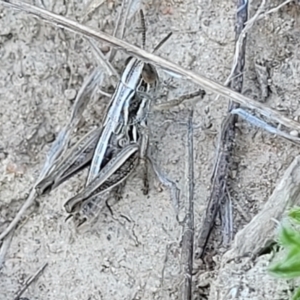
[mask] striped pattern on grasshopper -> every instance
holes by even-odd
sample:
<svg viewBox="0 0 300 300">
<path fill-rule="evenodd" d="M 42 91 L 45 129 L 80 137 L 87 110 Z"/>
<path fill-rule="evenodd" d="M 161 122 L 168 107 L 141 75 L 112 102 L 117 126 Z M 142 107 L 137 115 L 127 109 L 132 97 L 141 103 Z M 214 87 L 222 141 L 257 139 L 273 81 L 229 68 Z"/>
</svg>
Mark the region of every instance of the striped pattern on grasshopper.
<svg viewBox="0 0 300 300">
<path fill-rule="evenodd" d="M 157 90 L 158 82 L 158 77 L 155 68 L 141 60 L 131 56 L 127 61 L 126 65 L 116 89 L 111 100 L 105 116 L 102 128 L 97 128 L 85 135 L 67 154 L 67 155 L 53 171 L 42 181 L 37 185 L 36 189 L 39 194 L 57 187 L 66 180 L 74 175 L 81 170 L 90 165 L 90 169 L 85 186 L 82 191 L 70 199 L 65 204 L 65 208 L 67 212 L 74 217 L 75 223 L 80 225 L 87 220 L 91 210 L 101 208 L 102 204 L 115 189 L 123 185 L 125 181 L 136 168 L 139 163 L 146 155 L 148 145 L 147 124 L 147 117 L 150 107 L 151 102 Z"/>
</svg>

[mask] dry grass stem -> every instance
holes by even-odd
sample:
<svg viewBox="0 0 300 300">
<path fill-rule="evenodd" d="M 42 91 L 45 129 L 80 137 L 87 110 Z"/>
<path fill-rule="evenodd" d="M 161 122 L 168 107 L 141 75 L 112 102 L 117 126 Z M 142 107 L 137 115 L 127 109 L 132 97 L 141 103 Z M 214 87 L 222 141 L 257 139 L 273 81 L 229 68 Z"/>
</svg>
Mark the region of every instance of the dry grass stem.
<svg viewBox="0 0 300 300">
<path fill-rule="evenodd" d="M 103 32 L 96 30 L 80 24 L 77 22 L 37 7 L 18 0 L 1 0 L 2 3 L 23 11 L 34 15 L 46 21 L 68 29 L 75 32 L 103 41 L 119 49 L 123 49 L 128 53 L 137 56 L 166 70 L 182 76 L 192 81 L 208 91 L 216 93 L 233 100 L 238 103 L 250 109 L 256 110 L 256 111 L 270 119 L 271 121 L 279 123 L 291 129 L 294 129 L 300 131 L 300 124 L 263 104 L 230 89 L 205 77 L 183 68 L 173 63 L 128 43 Z"/>
<path fill-rule="evenodd" d="M 193 258 L 194 236 L 194 164 L 193 141 L 193 111 L 191 111 L 189 116 L 188 125 L 188 159 L 187 163 L 188 171 L 188 187 L 187 196 L 188 202 L 186 206 L 187 214 L 186 212 L 184 223 L 184 230 L 182 240 L 182 248 L 181 261 L 183 268 L 183 275 L 184 275 L 182 288 L 181 289 L 181 300 L 192 300 L 192 280 Z"/>
<path fill-rule="evenodd" d="M 235 125 L 237 121 L 237 116 L 233 116 L 228 114 L 222 124 L 217 146 L 216 157 L 212 178 L 212 187 L 210 196 L 198 238 L 196 255 L 198 258 L 202 258 L 204 254 L 218 213 L 220 212 L 222 225 L 223 243 L 226 247 L 230 245 L 233 235 L 233 223 L 231 202 L 227 192 L 228 178 L 229 172 L 232 165 L 232 160 L 235 143 Z M 242 39 L 239 48 L 238 55 L 234 63 L 233 74 L 234 79 L 231 81 L 230 86 L 235 91 L 241 92 L 243 84 L 243 75 L 245 60 L 246 39 Z M 246 20 L 248 15 L 247 12 L 248 8 L 247 1 L 239 0 L 237 9 L 236 30 L 236 41 L 238 42 Z M 229 103 L 229 112 L 234 108 L 240 106 L 236 103 Z"/>
</svg>

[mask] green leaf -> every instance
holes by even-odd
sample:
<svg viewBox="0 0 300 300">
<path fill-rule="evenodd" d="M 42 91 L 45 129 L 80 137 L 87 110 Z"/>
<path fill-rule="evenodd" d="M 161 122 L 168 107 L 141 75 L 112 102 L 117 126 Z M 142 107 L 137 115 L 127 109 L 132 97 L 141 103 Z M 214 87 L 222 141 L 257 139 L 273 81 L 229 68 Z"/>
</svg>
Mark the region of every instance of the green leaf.
<svg viewBox="0 0 300 300">
<path fill-rule="evenodd" d="M 284 260 L 289 260 L 293 259 L 294 256 L 298 256 L 300 255 L 300 251 L 298 247 L 291 247 L 288 249 L 286 249 L 286 258 L 285 256 Z"/>
<path fill-rule="evenodd" d="M 292 220 L 293 221 L 294 221 L 299 224 L 300 224 L 300 207 L 296 207 L 291 209 L 290 210 L 288 214 L 288 215 Z"/>
<path fill-rule="evenodd" d="M 281 245 L 287 248 L 295 247 L 299 249 L 299 254 L 300 252 L 300 233 L 292 228 L 292 227 L 285 225 L 281 225 L 280 228 L 278 240 Z"/>
<path fill-rule="evenodd" d="M 294 294 L 291 300 L 300 300 L 300 288 L 298 288 Z"/>
<path fill-rule="evenodd" d="M 299 277 L 300 275 L 300 254 L 296 255 L 295 255 L 290 259 L 284 259 L 284 260 L 269 267 L 269 272 L 270 272 L 282 278 L 292 278 Z"/>
</svg>

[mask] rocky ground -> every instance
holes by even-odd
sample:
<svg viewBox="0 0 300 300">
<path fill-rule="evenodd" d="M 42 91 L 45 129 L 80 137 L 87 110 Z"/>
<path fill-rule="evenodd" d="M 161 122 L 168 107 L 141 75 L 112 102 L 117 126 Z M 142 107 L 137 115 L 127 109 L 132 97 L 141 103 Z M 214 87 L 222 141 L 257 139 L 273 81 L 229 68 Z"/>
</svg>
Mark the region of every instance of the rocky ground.
<svg viewBox="0 0 300 300">
<path fill-rule="evenodd" d="M 177 221 L 169 190 L 161 187 L 154 174 L 150 174 L 150 192 L 148 196 L 143 195 L 139 169 L 127 183 L 122 200 L 112 206 L 113 215 L 105 208 L 95 224 L 83 232 L 76 232 L 70 223 L 65 223 L 66 213 L 63 208 L 64 201 L 78 191 L 84 184 L 83 174 L 67 182 L 48 195 L 38 198 L 16 230 L 0 273 L 0 299 L 12 299 L 28 278 L 48 261 L 48 266 L 36 283 L 32 284 L 24 295 L 29 299 L 178 299 L 178 289 L 182 281 L 180 258 L 182 227 Z M 68 120 L 74 99 L 84 80 L 97 64 L 89 43 L 81 36 L 5 6 L 0 1 L 0 169 L 0 232 L 7 226 L 24 202 L 39 173 L 51 144 Z M 234 52 L 236 1 L 229 0 L 146 1 L 142 3 L 147 25 L 147 49 L 151 50 L 171 30 L 173 35 L 169 42 L 159 51 L 159 55 L 221 83 L 225 81 L 230 72 Z M 179 186 L 184 203 L 187 189 L 187 121 L 189 108 L 194 107 L 195 195 L 195 233 L 199 229 L 210 191 L 210 181 L 219 129 L 229 103 L 223 98 L 216 99 L 216 94 L 207 93 L 203 100 L 185 104 L 168 112 L 153 112 L 149 117 L 151 132 L 151 154 L 163 172 Z M 262 93 L 255 68 L 256 64 L 267 66 L 269 95 L 265 99 L 267 104 L 293 119 L 300 117 L 300 107 L 298 97 L 300 61 L 300 6 L 292 2 L 278 11 L 255 23 L 247 37 L 244 94 L 255 99 L 261 99 Z M 260 211 L 289 165 L 298 153 L 298 147 L 241 121 L 237 135 L 234 156 L 239 168 L 232 173 L 230 181 L 234 213 L 234 229 L 237 233 Z M 270 257 L 266 255 L 242 268 L 232 267 L 240 276 L 240 281 L 231 283 L 240 291 L 237 297 L 223 295 L 220 299 L 288 299 L 290 286 L 284 281 L 275 280 L 265 272 Z M 121 1 L 107 0 L 83 19 L 85 25 L 112 33 Z M 221 255 L 216 244 L 212 259 L 214 269 L 200 270 L 194 277 L 194 299 L 216 298 L 209 292 L 219 270 Z M 43 0 L 32 3 L 72 19 L 82 21 L 88 2 L 82 1 Z M 175 79 L 159 70 L 162 85 L 158 101 L 163 102 L 199 88 L 184 79 Z M 100 122 L 109 100 L 98 93 L 88 106 L 77 135 L 81 135 Z M 125 33 L 125 40 L 140 45 L 141 37 L 136 29 L 139 25 L 137 18 L 133 18 Z M 119 51 L 113 64 L 119 71 L 124 64 L 127 55 Z M 261 2 L 254 0 L 249 3 L 249 14 L 253 17 Z M 279 5 L 281 1 L 266 1 L 266 10 Z M 196 261 L 195 270 L 200 265 Z"/>
</svg>

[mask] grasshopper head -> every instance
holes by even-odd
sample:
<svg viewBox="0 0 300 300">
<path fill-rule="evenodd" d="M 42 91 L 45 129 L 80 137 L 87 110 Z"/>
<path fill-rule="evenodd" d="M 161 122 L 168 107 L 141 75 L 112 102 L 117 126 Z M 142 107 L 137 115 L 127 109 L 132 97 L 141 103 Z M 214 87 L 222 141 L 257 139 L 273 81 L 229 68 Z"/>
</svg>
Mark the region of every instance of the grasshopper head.
<svg viewBox="0 0 300 300">
<path fill-rule="evenodd" d="M 155 83 L 158 79 L 158 75 L 156 70 L 154 66 L 148 63 L 145 63 L 142 72 L 142 76 L 146 83 L 151 84 Z"/>
</svg>

